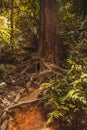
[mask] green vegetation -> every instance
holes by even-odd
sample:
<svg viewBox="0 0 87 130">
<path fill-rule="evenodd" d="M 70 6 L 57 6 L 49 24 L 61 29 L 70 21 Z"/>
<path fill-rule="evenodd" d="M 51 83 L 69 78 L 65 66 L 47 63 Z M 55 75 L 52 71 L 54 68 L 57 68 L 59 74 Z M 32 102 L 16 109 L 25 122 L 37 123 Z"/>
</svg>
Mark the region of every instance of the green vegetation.
<svg viewBox="0 0 87 130">
<path fill-rule="evenodd" d="M 62 78 L 57 75 L 55 77 L 50 83 L 44 83 L 43 86 L 47 87 L 48 91 L 45 93 L 43 93 L 43 97 L 42 102 L 43 100 L 44 107 L 47 111 L 48 119 L 47 124 L 53 123 L 54 121 L 58 121 L 60 125 L 60 128 L 65 126 L 65 129 L 72 130 L 86 130 L 87 128 L 87 15 L 87 4 L 86 0 L 76 0 L 78 1 L 72 0 L 57 0 L 58 6 L 60 30 L 60 35 L 63 40 L 63 43 L 65 47 L 63 50 L 67 54 L 63 55 L 63 59 L 62 67 L 67 70 L 67 72 Z M 31 1 L 25 0 L 14 0 L 13 6 L 12 4 L 12 0 L 1 0 L 0 3 L 1 8 L 0 13 L 0 80 L 6 80 L 6 79 L 12 71 L 16 69 L 17 65 L 18 65 L 23 61 L 30 59 L 32 55 L 36 54 L 39 44 L 39 26 L 40 22 L 39 15 L 40 8 L 38 0 L 29 0 Z M 30 47 L 34 47 L 34 49 L 30 50 Z"/>
<path fill-rule="evenodd" d="M 87 30 L 87 17 L 83 20 L 82 18 L 83 16 L 80 9 L 81 9 L 81 5 L 78 5 L 78 8 L 76 7 L 77 5 L 72 5 L 76 3 L 74 3 L 69 1 L 68 2 L 60 3 L 59 10 L 60 10 L 59 13 L 61 28 L 61 32 L 60 32 L 63 38 L 64 42 L 68 49 L 67 52 L 67 59 L 65 62 L 65 68 L 67 68 L 67 73 L 64 77 L 60 78 L 57 76 L 49 83 L 45 83 L 42 85 L 48 88 L 48 89 L 47 93 L 44 93 L 43 96 L 44 107 L 48 112 L 48 119 L 47 123 L 49 126 L 49 124 L 54 122 L 57 120 L 60 124 L 60 129 L 63 128 L 70 130 L 86 130 L 87 126 Z"/>
<path fill-rule="evenodd" d="M 68 71 L 64 78 L 59 78 L 56 76 L 54 80 L 49 84 L 50 83 L 45 84 L 44 82 L 43 86 L 46 86 L 48 88 L 48 92 L 43 94 L 43 99 L 45 110 L 46 108 L 49 112 L 48 117 L 48 124 L 52 123 L 56 118 L 60 123 L 61 121 L 61 125 L 69 129 L 83 129 L 85 128 L 87 124 L 86 125 L 87 117 L 87 74 L 85 70 L 82 66 L 77 64 L 69 59 L 68 62 L 71 67 Z"/>
</svg>

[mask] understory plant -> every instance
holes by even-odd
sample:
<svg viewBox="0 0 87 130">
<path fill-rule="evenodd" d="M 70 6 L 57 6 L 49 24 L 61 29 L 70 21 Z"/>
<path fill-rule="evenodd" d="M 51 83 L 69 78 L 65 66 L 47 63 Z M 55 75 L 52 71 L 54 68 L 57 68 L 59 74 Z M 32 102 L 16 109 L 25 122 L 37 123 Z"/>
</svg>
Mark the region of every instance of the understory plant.
<svg viewBox="0 0 87 130">
<path fill-rule="evenodd" d="M 48 111 L 48 119 L 47 124 L 54 123 L 52 122 L 58 121 L 59 126 L 60 124 L 60 130 L 61 128 L 62 127 L 68 130 L 86 130 L 87 126 L 87 74 L 86 70 L 82 66 L 77 64 L 69 59 L 68 61 L 70 66 L 71 66 L 67 73 L 63 78 L 59 78 L 56 76 L 53 81 L 49 83 L 45 83 L 42 85 L 48 88 L 48 89 L 47 93 L 43 93 L 43 100 L 45 109 Z"/>
</svg>

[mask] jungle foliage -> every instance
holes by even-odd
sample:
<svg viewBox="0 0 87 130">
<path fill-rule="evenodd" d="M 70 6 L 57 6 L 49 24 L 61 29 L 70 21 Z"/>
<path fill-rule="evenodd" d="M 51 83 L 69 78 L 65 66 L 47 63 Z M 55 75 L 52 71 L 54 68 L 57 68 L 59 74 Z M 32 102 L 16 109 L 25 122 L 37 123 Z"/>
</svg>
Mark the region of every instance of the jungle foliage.
<svg viewBox="0 0 87 130">
<path fill-rule="evenodd" d="M 48 92 L 43 94 L 43 100 L 45 109 L 48 111 L 48 121 L 47 123 L 49 124 L 56 120 L 60 123 L 60 127 L 66 127 L 66 129 L 71 130 L 87 130 L 87 15 L 87 4 L 86 0 L 57 0 L 58 4 L 58 8 L 60 24 L 60 34 L 62 38 L 67 51 L 66 57 L 62 57 L 65 58 L 62 66 L 66 69 L 67 69 L 67 72 L 62 79 L 61 77 L 57 76 L 49 83 L 45 83 L 42 85 L 48 88 Z M 38 48 L 39 30 L 39 7 L 39 1 L 37 0 L 29 0 L 31 1 L 25 0 L 14 0 L 13 13 L 13 42 L 11 42 L 11 9 L 12 3 L 11 5 L 11 0 L 1 0 L 0 3 L 0 42 L 0 78 L 1 80 L 5 80 L 10 71 L 15 69 L 17 65 L 21 63 L 21 61 L 24 61 L 28 59 L 34 54 L 36 53 Z M 29 47 L 35 48 L 29 51 Z"/>
<path fill-rule="evenodd" d="M 83 16 L 81 12 L 84 12 L 81 7 L 80 2 L 77 9 L 77 4 L 75 7 L 75 3 L 67 1 L 68 2 L 62 2 L 62 6 L 60 6 L 59 11 L 60 9 L 59 14 L 61 29 L 60 33 L 64 41 L 64 43 L 67 47 L 68 48 L 67 53 L 67 59 L 65 62 L 65 68 L 67 68 L 67 72 L 65 76 L 61 78 L 62 77 L 56 76 L 54 79 L 54 80 L 49 83 L 47 83 L 41 84 L 44 86 L 48 88 L 48 92 L 43 94 L 43 98 L 44 106 L 48 111 L 48 120 L 47 124 L 49 124 L 56 121 L 56 118 L 60 125 L 60 129 L 63 128 L 70 130 L 74 130 L 72 129 L 79 130 L 86 130 L 87 126 L 87 30 L 87 20 L 86 16 L 84 20 L 83 21 Z"/>
</svg>

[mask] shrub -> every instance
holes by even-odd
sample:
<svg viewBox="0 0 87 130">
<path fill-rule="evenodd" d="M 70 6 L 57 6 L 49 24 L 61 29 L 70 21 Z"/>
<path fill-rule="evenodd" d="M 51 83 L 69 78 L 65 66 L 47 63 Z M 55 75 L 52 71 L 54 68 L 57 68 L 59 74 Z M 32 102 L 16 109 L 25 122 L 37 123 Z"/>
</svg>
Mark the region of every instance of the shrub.
<svg viewBox="0 0 87 130">
<path fill-rule="evenodd" d="M 87 117 L 87 83 L 87 74 L 84 69 L 83 69 L 81 65 L 77 65 L 77 64 L 70 60 L 68 61 L 71 65 L 71 67 L 67 73 L 67 75 L 62 79 L 58 79 L 57 77 L 50 83 L 48 83 L 48 87 L 46 83 L 46 85 L 49 89 L 49 93 L 45 94 L 43 94 L 44 107 L 49 111 L 47 124 L 49 124 L 55 121 L 56 120 L 63 123 L 61 124 L 64 125 L 64 123 L 66 127 L 71 130 L 71 129 L 82 130 L 87 127 L 86 125 Z M 45 84 L 44 85 L 45 87 Z"/>
</svg>

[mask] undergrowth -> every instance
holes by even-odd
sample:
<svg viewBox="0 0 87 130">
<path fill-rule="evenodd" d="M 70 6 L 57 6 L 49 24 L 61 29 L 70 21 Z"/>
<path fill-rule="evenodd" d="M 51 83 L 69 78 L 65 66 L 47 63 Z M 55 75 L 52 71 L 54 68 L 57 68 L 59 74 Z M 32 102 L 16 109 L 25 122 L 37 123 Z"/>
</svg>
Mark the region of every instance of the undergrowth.
<svg viewBox="0 0 87 130">
<path fill-rule="evenodd" d="M 56 76 L 54 80 L 51 80 L 53 81 L 49 83 L 45 83 L 42 85 L 48 88 L 48 89 L 47 93 L 43 93 L 43 97 L 44 107 L 48 112 L 48 119 L 47 123 L 48 125 L 56 121 L 61 122 L 60 125 L 60 127 L 64 127 L 69 130 L 86 130 L 87 126 L 87 74 L 86 70 L 82 66 L 77 64 L 69 59 L 68 62 L 71 67 L 68 71 L 65 77 L 60 79 Z"/>
<path fill-rule="evenodd" d="M 58 122 L 60 128 L 58 129 L 71 130 L 87 130 L 87 30 L 86 32 L 87 25 L 86 27 L 87 23 L 85 19 L 84 21 L 78 21 L 75 29 L 68 31 L 66 29 L 66 33 L 64 33 L 66 36 L 65 44 L 67 44 L 70 46 L 68 58 L 66 64 L 67 74 L 62 78 L 58 76 L 57 76 L 49 83 L 45 83 L 42 85 L 48 88 L 46 93 L 43 93 L 43 103 L 48 115 L 48 119 L 47 123 L 48 125 L 54 122 Z M 73 25 L 75 23 L 74 21 Z"/>
</svg>

